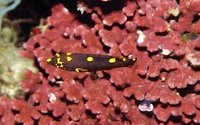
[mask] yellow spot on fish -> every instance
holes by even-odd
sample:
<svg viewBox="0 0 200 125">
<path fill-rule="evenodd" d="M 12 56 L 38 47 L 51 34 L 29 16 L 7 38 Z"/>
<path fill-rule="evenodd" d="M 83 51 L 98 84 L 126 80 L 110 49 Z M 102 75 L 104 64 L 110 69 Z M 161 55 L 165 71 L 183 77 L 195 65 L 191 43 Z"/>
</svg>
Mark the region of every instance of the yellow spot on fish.
<svg viewBox="0 0 200 125">
<path fill-rule="evenodd" d="M 51 62 L 52 60 L 53 59 L 50 58 L 46 59 L 46 62 Z"/>
<path fill-rule="evenodd" d="M 60 58 L 57 58 L 57 61 L 56 66 L 62 68 L 63 67 L 63 63 Z"/>
<path fill-rule="evenodd" d="M 61 62 L 60 58 L 57 58 L 57 63 L 60 63 Z"/>
<path fill-rule="evenodd" d="M 176 92 L 177 95 L 180 96 L 179 92 Z"/>
<path fill-rule="evenodd" d="M 126 58 L 123 58 L 124 63 L 126 60 Z"/>
<path fill-rule="evenodd" d="M 58 53 L 54 54 L 57 56 L 55 57 L 60 57 L 60 54 Z"/>
<path fill-rule="evenodd" d="M 67 53 L 66 55 L 68 56 L 72 54 L 73 53 Z"/>
<path fill-rule="evenodd" d="M 87 61 L 90 62 L 94 61 L 93 60 L 93 57 L 87 57 Z"/>
<path fill-rule="evenodd" d="M 78 72 L 85 72 L 89 70 L 82 68 L 81 68 L 75 68 L 75 71 Z"/>
<path fill-rule="evenodd" d="M 135 61 L 138 59 L 136 58 L 131 59 L 134 61 Z"/>
<path fill-rule="evenodd" d="M 67 60 L 68 62 L 72 61 L 72 57 L 68 56 L 67 55 Z"/>
<path fill-rule="evenodd" d="M 109 63 L 115 63 L 116 62 L 116 58 L 110 58 L 109 61 Z"/>
</svg>

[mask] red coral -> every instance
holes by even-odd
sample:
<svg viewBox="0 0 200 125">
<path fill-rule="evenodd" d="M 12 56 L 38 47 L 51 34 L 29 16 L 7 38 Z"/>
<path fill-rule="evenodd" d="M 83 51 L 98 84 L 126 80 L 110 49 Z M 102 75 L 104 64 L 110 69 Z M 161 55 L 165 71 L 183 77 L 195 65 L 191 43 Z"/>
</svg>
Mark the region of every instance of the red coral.
<svg viewBox="0 0 200 125">
<path fill-rule="evenodd" d="M 166 122 L 171 115 L 170 112 L 171 111 L 167 108 L 162 108 L 160 105 L 158 106 L 153 110 L 155 111 L 153 111 L 157 118 L 159 120 L 163 122 Z"/>
<path fill-rule="evenodd" d="M 83 90 L 82 93 L 83 97 L 87 100 L 88 100 L 86 104 L 85 103 L 86 109 L 93 111 L 91 112 L 95 114 L 100 114 L 103 107 L 102 103 L 103 104 L 105 104 L 105 105 L 109 103 L 110 102 L 110 98 L 106 94 L 106 89 L 105 89 L 108 85 L 109 87 L 110 82 L 103 80 L 102 81 L 98 81 L 95 85 L 91 85 L 87 87 L 89 88 Z"/>
<path fill-rule="evenodd" d="M 191 70 L 188 68 L 181 67 L 180 69 L 179 67 L 179 70 L 174 71 L 168 74 L 168 78 L 166 82 L 167 82 L 168 86 L 171 88 L 176 88 L 174 87 L 181 88 L 186 88 L 188 84 L 189 85 L 193 85 L 198 82 L 199 76 L 198 78 L 199 74 L 200 73 L 196 73 L 196 72 Z"/>
<path fill-rule="evenodd" d="M 188 53 L 186 57 L 187 57 L 187 59 L 191 64 L 193 67 L 200 67 L 200 59 L 199 52 L 197 51 L 192 52 Z"/>
<path fill-rule="evenodd" d="M 161 100 L 159 101 L 165 104 L 168 102 L 172 105 L 177 104 L 179 104 L 181 100 L 181 97 L 176 93 L 170 90 L 167 85 L 161 83 L 157 83 L 154 88 L 148 91 L 145 97 L 148 100 L 155 101 L 159 99 Z"/>
<path fill-rule="evenodd" d="M 62 90 L 66 95 L 66 99 L 70 101 L 77 102 L 79 102 L 82 98 L 82 96 L 80 92 L 83 88 L 82 85 L 81 85 L 73 80 L 70 82 L 65 82 L 61 84 Z"/>
<path fill-rule="evenodd" d="M 193 119 L 194 123 L 199 124 L 200 124 L 200 111 L 198 110 L 197 110 L 194 118 Z"/>
<path fill-rule="evenodd" d="M 123 39 L 124 36 L 122 35 L 124 35 L 118 27 L 113 27 L 113 30 L 109 31 L 104 29 L 99 30 L 99 34 L 102 39 L 102 42 L 107 46 L 112 47 L 115 45 L 113 44 L 120 43 L 121 43 Z"/>
<path fill-rule="evenodd" d="M 105 16 L 103 20 L 103 24 L 110 26 L 112 26 L 114 22 L 115 23 L 124 24 L 127 19 L 127 18 L 121 11 L 117 12 L 118 11 L 114 12 L 113 12 L 107 16 Z"/>
<path fill-rule="evenodd" d="M 182 101 L 183 104 L 182 105 L 183 112 L 187 115 L 191 115 L 195 114 L 195 110 L 196 110 L 193 104 L 193 103 L 192 99 L 190 95 L 186 96 Z"/>
<path fill-rule="evenodd" d="M 41 116 L 41 115 L 33 106 L 29 105 L 28 104 L 26 101 L 22 100 L 13 100 L 12 105 L 12 109 L 19 112 L 19 114 L 16 114 L 14 118 L 16 122 L 20 123 L 24 123 L 25 124 L 30 125 L 34 123 L 34 120 L 38 120 Z"/>
<path fill-rule="evenodd" d="M 194 100 L 194 104 L 196 107 L 196 108 L 200 109 L 200 96 L 196 96 Z"/>
<path fill-rule="evenodd" d="M 15 123 L 14 114 L 12 112 L 12 105 L 11 104 L 12 100 L 6 97 L 1 97 L 0 100 L 1 100 L 0 105 L 0 113 L 1 119 L 0 124 L 1 124 L 10 125 L 8 124 L 13 125 Z"/>
<path fill-rule="evenodd" d="M 95 7 L 80 3 L 78 10 L 82 10 L 81 14 L 72 13 L 61 4 L 56 5 L 52 9 L 52 15 L 47 18 L 43 27 L 50 26 L 45 29 L 37 29 L 33 30 L 34 36 L 27 41 L 24 45 L 25 50 L 20 53 L 22 57 L 27 57 L 34 60 L 37 67 L 39 67 L 39 73 L 34 73 L 28 70 L 25 73 L 25 79 L 19 83 L 22 89 L 26 93 L 26 97 L 12 100 L 7 98 L 1 98 L 0 110 L 1 122 L 3 124 L 7 123 L 14 124 L 18 123 L 29 124 L 51 124 L 55 125 L 62 124 L 143 124 L 200 124 L 200 98 L 198 94 L 200 90 L 199 54 L 198 56 L 200 46 L 199 41 L 199 9 L 200 3 L 194 0 L 190 1 L 186 1 L 166 0 L 160 1 L 142 0 L 128 1 L 122 5 L 115 5 L 116 9 L 109 8 L 100 5 L 115 4 L 115 1 L 108 1 L 104 3 L 99 3 Z M 136 63 L 130 67 L 122 67 L 104 71 L 76 73 L 72 71 L 62 70 L 46 63 L 46 59 L 53 56 L 57 52 L 72 52 L 102 54 L 112 55 L 121 58 L 132 58 L 137 57 Z M 194 34 L 196 38 L 188 37 L 184 34 Z M 181 118 L 174 120 L 177 117 Z M 88 19 L 87 21 L 81 19 Z"/>
<path fill-rule="evenodd" d="M 133 16 L 134 13 L 136 9 L 136 4 L 137 3 L 133 2 L 128 1 L 127 6 L 122 9 L 123 12 L 128 16 Z"/>
</svg>

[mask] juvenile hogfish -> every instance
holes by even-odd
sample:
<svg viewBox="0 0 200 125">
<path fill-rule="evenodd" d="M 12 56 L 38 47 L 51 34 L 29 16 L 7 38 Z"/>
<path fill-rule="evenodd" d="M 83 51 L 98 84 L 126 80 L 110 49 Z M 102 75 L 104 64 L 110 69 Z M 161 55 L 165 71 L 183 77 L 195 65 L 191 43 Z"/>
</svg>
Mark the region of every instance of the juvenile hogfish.
<svg viewBox="0 0 200 125">
<path fill-rule="evenodd" d="M 103 70 L 108 70 L 113 68 L 122 67 L 132 66 L 137 59 L 137 58 L 128 59 L 126 58 L 119 59 L 119 58 L 113 56 L 94 54 L 75 53 L 56 53 L 54 57 L 50 58 L 49 58 L 45 61 L 49 64 L 65 70 L 71 71 L 82 72 L 92 71 Z"/>
</svg>

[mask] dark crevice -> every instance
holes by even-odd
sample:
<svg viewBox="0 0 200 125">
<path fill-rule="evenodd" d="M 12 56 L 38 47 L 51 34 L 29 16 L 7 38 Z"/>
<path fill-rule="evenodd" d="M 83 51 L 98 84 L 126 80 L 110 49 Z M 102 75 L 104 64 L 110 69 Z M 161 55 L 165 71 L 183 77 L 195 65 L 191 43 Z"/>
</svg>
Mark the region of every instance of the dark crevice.
<svg viewBox="0 0 200 125">
<path fill-rule="evenodd" d="M 158 36 L 167 36 L 169 32 L 167 31 L 163 32 L 155 32 L 155 35 Z"/>
<path fill-rule="evenodd" d="M 96 119 L 96 115 L 91 112 L 91 110 L 86 110 L 86 114 L 92 118 L 92 119 Z"/>
<path fill-rule="evenodd" d="M 195 14 L 193 18 L 192 23 L 197 23 L 199 21 L 200 17 L 199 13 Z"/>
</svg>

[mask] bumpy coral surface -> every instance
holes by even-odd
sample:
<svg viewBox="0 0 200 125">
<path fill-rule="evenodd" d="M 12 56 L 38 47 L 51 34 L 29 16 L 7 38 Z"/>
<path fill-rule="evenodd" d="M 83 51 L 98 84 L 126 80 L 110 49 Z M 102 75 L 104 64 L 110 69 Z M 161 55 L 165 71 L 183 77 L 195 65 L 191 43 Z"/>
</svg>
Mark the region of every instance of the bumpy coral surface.
<svg viewBox="0 0 200 125">
<path fill-rule="evenodd" d="M 178 1 L 174 0 L 132 0 L 121 3 L 119 7 L 115 4 L 115 0 L 111 1 L 98 1 L 98 4 L 88 5 L 79 0 L 77 10 L 81 10 L 80 14 L 70 12 L 61 4 L 57 5 L 52 8 L 52 15 L 47 18 L 46 25 L 49 27 L 45 29 L 34 28 L 33 35 L 24 46 L 25 50 L 21 52 L 21 55 L 35 60 L 35 64 L 41 71 L 36 74 L 28 70 L 25 74 L 27 78 L 19 83 L 26 94 L 28 95 L 24 98 L 10 100 L 7 98 L 1 98 L 0 108 L 1 122 L 4 124 L 9 122 L 10 124 L 23 123 L 27 125 L 32 124 L 50 124 L 54 125 L 63 124 L 86 124 L 100 124 L 104 125 L 113 124 L 139 125 L 148 124 L 200 124 L 200 77 L 199 60 L 200 40 L 199 36 L 200 30 L 200 2 L 196 0 L 182 0 Z M 92 73 L 88 72 L 78 73 L 71 71 L 63 70 L 47 64 L 46 59 L 53 56 L 57 52 L 73 52 L 97 54 L 105 54 L 119 57 L 138 57 L 136 63 L 131 67 L 124 67 Z"/>
</svg>

